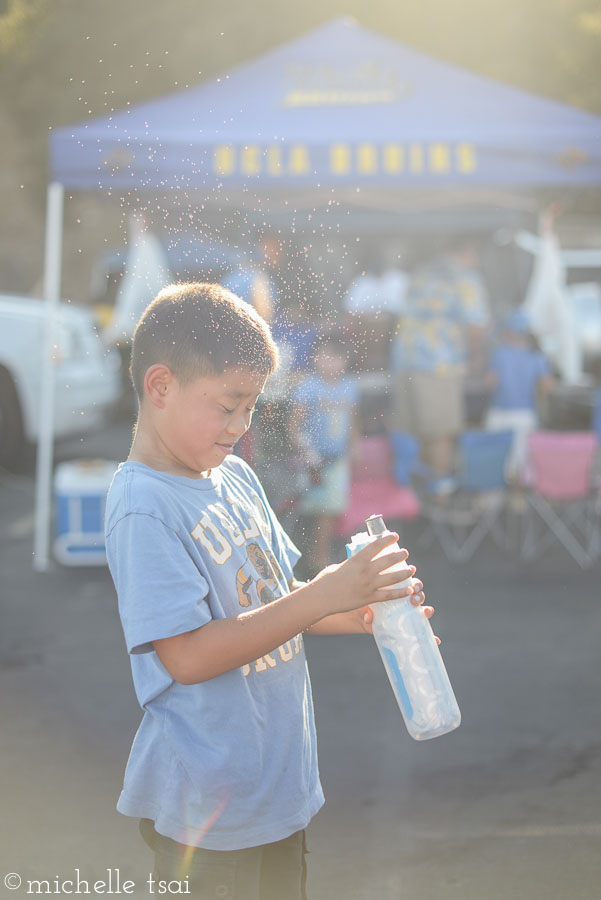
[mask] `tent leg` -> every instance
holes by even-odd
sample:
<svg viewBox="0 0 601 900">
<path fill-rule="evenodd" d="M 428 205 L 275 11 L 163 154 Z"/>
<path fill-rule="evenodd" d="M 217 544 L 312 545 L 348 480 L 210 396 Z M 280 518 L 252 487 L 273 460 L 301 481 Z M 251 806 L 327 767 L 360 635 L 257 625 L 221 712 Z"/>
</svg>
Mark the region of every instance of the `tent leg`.
<svg viewBox="0 0 601 900">
<path fill-rule="evenodd" d="M 55 321 L 61 290 L 61 265 L 64 189 L 62 184 L 54 182 L 48 186 L 47 199 L 44 273 L 45 325 L 42 358 L 40 362 L 41 389 L 39 415 L 39 427 L 36 464 L 35 523 L 33 565 L 38 572 L 47 572 L 50 564 L 50 527 L 53 459 L 55 378 L 53 355 L 55 340 Z"/>
</svg>

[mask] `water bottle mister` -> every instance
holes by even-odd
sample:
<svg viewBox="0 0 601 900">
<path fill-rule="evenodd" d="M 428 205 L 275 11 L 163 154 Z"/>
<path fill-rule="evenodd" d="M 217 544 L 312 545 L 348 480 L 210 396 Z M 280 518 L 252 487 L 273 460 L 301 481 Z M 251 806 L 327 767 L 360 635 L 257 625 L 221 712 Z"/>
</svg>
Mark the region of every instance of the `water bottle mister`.
<svg viewBox="0 0 601 900">
<path fill-rule="evenodd" d="M 408 598 L 373 603 L 373 634 L 409 734 L 416 740 L 425 740 L 446 734 L 459 726 L 461 714 L 445 666 L 429 622 L 422 607 L 414 606 Z M 354 535 L 347 546 L 348 556 L 352 555 L 382 534 L 390 533 L 380 515 L 373 515 L 366 520 L 367 531 Z M 385 548 L 378 556 L 382 556 L 399 550 L 398 542 Z M 407 570 L 408 564 L 404 562 L 391 567 L 392 571 Z M 400 582 L 403 586 L 412 583 L 411 579 Z"/>
</svg>

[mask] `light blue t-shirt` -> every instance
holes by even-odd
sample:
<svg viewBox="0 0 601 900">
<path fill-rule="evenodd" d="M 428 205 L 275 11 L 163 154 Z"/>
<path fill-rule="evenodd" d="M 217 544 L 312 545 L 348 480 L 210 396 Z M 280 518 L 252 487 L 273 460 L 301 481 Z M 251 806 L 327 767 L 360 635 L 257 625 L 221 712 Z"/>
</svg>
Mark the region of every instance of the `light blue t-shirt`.
<svg viewBox="0 0 601 900">
<path fill-rule="evenodd" d="M 293 401 L 306 409 L 306 430 L 313 446 L 322 457 L 336 459 L 346 455 L 349 445 L 352 416 L 359 397 L 358 389 L 350 378 L 344 376 L 335 382 L 327 382 L 316 375 L 311 375 L 299 384 L 293 394 Z"/>
<path fill-rule="evenodd" d="M 153 819 L 157 832 L 185 844 L 220 850 L 240 849 L 280 840 L 305 827 L 324 801 L 318 773 L 312 694 L 301 635 L 256 661 L 199 684 L 185 685 L 173 680 L 152 648 L 152 641 L 196 629 L 214 619 L 232 617 L 286 594 L 299 553 L 279 524 L 252 469 L 238 457 L 230 456 L 206 478 L 194 479 L 161 473 L 135 461 L 120 464 L 109 492 L 106 511 L 106 543 L 108 563 L 117 590 L 120 615 L 130 659 L 135 690 L 144 715 L 132 745 L 117 809 L 126 815 Z"/>
<path fill-rule="evenodd" d="M 490 362 L 490 369 L 498 375 L 498 383 L 491 399 L 491 406 L 498 409 L 509 410 L 524 409 L 536 411 L 536 391 L 539 380 L 551 372 L 550 364 L 543 354 L 527 347 L 520 347 L 501 343 L 493 352 Z"/>
</svg>

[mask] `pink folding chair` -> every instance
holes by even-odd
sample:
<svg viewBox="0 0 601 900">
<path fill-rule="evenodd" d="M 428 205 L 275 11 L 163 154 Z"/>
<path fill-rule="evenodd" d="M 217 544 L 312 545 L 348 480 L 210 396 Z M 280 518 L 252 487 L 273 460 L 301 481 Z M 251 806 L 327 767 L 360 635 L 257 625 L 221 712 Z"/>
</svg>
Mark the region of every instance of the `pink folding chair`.
<svg viewBox="0 0 601 900">
<path fill-rule="evenodd" d="M 593 463 L 598 444 L 595 432 L 570 432 L 534 431 L 528 437 L 528 461 L 527 478 L 529 511 L 521 553 L 522 559 L 531 560 L 538 557 L 553 544 L 560 543 L 583 568 L 591 567 L 601 554 L 601 523 L 599 505 L 599 490 L 592 480 Z"/>
<path fill-rule="evenodd" d="M 420 506 L 417 496 L 411 487 L 397 484 L 393 472 L 393 452 L 388 437 L 384 435 L 364 436 L 360 440 L 360 459 L 352 464 L 350 497 L 347 509 L 338 519 L 335 532 L 342 537 L 347 537 L 359 530 L 364 530 L 365 519 L 374 513 L 381 514 L 387 522 L 393 522 L 396 528 L 399 520 L 410 520 L 419 516 Z"/>
</svg>

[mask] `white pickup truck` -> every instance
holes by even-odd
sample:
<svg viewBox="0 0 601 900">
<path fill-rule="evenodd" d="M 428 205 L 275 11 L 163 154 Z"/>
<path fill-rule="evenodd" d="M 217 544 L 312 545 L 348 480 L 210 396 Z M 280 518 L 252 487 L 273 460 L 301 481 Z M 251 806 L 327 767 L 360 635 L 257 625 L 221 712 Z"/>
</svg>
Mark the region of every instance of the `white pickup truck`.
<svg viewBox="0 0 601 900">
<path fill-rule="evenodd" d="M 121 389 L 120 362 L 117 353 L 105 351 L 95 328 L 92 315 L 83 309 L 62 301 L 58 307 L 55 335 L 55 408 L 54 431 L 56 438 L 62 438 L 85 433 L 101 424 L 109 408 L 118 401 Z M 36 442 L 38 437 L 41 384 L 41 366 L 44 340 L 45 312 L 43 300 L 17 295 L 0 295 L 0 465 L 9 466 L 18 459 L 26 442 Z"/>
</svg>

